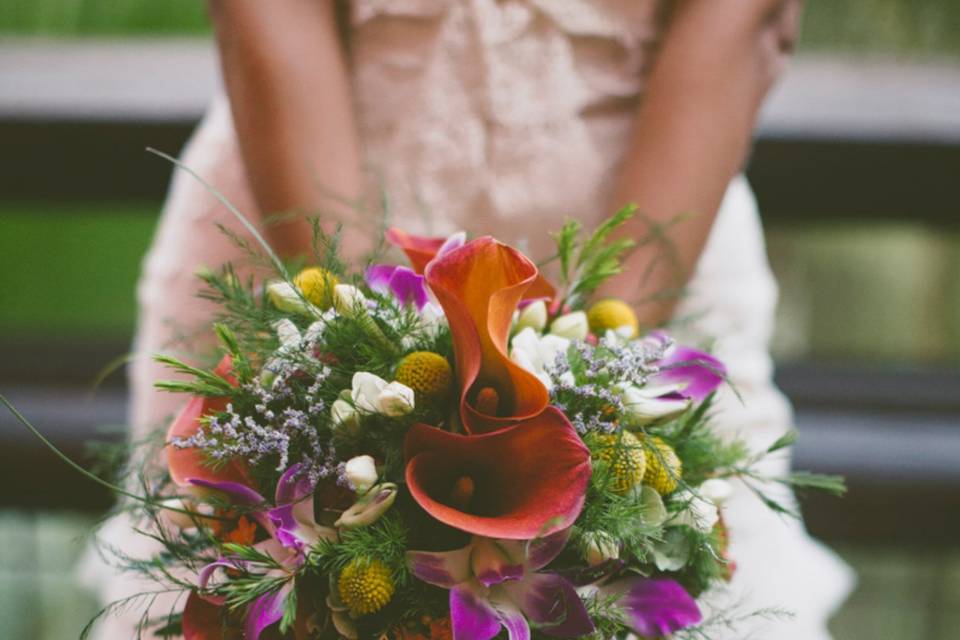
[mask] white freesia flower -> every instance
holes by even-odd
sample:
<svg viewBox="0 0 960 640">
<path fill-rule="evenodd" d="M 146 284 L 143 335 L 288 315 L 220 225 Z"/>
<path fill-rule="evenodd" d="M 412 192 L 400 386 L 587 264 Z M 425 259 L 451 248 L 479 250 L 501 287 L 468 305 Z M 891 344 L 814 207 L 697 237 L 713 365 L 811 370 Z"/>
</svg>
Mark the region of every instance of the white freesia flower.
<svg viewBox="0 0 960 640">
<path fill-rule="evenodd" d="M 346 462 L 344 469 L 344 474 L 354 489 L 359 494 L 364 494 L 377 483 L 378 476 L 374 459 L 368 455 L 362 455 L 352 458 Z"/>
<path fill-rule="evenodd" d="M 622 389 L 622 400 L 626 411 L 634 424 L 646 424 L 681 414 L 690 407 L 690 398 L 668 398 L 663 396 L 679 389 L 680 385 L 638 387 L 631 385 Z"/>
<path fill-rule="evenodd" d="M 733 486 L 729 481 L 719 478 L 713 478 L 707 480 L 701 484 L 698 490 L 701 496 L 712 502 L 719 507 L 721 506 L 729 499 L 733 492 Z"/>
<path fill-rule="evenodd" d="M 548 318 L 548 312 L 545 300 L 537 300 L 527 305 L 517 316 L 516 330 L 520 331 L 526 328 L 531 328 L 537 331 L 542 331 L 546 326 Z"/>
<path fill-rule="evenodd" d="M 415 407 L 415 395 L 413 390 L 409 387 L 399 382 L 395 381 L 387 384 L 381 392 L 378 400 L 379 412 L 390 417 L 398 417 L 412 412 Z"/>
<path fill-rule="evenodd" d="M 274 323 L 273 326 L 282 347 L 291 348 L 299 348 L 301 341 L 301 335 L 298 328 L 291 320 L 284 318 Z"/>
<path fill-rule="evenodd" d="M 353 285 L 345 284 L 338 284 L 334 286 L 333 297 L 333 304 L 338 313 L 348 317 L 356 314 L 358 310 L 365 310 L 366 306 L 367 300 L 362 291 Z"/>
<path fill-rule="evenodd" d="M 729 496 L 732 490 L 729 486 L 725 487 L 716 483 L 707 486 L 712 481 L 707 481 L 697 489 L 696 494 L 685 489 L 677 494 L 678 499 L 687 503 L 687 507 L 676 515 L 668 524 L 673 525 L 687 525 L 706 533 L 712 530 L 719 520 L 719 504 Z M 724 480 L 717 481 L 726 484 Z M 706 491 L 702 490 L 706 486 Z"/>
<path fill-rule="evenodd" d="M 266 288 L 266 293 L 268 298 L 275 307 L 283 311 L 308 315 L 321 316 L 321 311 L 316 306 L 307 301 L 295 287 L 290 283 L 285 281 L 278 280 L 267 283 Z"/>
<path fill-rule="evenodd" d="M 615 539 L 607 533 L 600 531 L 588 533 L 586 552 L 586 559 L 590 567 L 595 566 L 607 561 L 619 558 L 620 549 L 619 545 Z"/>
<path fill-rule="evenodd" d="M 555 319 L 550 327 L 550 334 L 574 340 L 581 340 L 585 339 L 589 331 L 589 323 L 586 313 L 582 311 L 576 311 L 561 316 Z"/>
<path fill-rule="evenodd" d="M 357 410 L 364 413 L 375 413 L 395 417 L 410 413 L 415 407 L 414 393 L 412 389 L 398 382 L 388 383 L 380 377 L 368 372 L 358 372 L 353 375 L 352 383 L 351 398 Z"/>
<path fill-rule="evenodd" d="M 331 417 L 334 425 L 339 427 L 350 426 L 356 423 L 357 416 L 357 412 L 352 403 L 342 398 L 338 398 L 332 403 L 331 410 Z"/>
<path fill-rule="evenodd" d="M 550 391 L 553 386 L 553 382 L 548 372 L 555 362 L 559 354 L 565 353 L 571 342 L 566 338 L 549 334 L 541 336 L 533 329 L 528 327 L 516 334 L 512 339 L 510 357 L 515 363 L 534 374 L 544 385 Z"/>
</svg>

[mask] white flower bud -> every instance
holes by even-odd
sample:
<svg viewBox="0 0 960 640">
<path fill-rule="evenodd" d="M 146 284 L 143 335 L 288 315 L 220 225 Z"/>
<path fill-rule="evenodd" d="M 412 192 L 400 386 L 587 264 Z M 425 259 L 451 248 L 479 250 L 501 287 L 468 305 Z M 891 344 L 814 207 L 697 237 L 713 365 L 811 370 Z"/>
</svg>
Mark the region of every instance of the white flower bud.
<svg viewBox="0 0 960 640">
<path fill-rule="evenodd" d="M 360 371 L 355 373 L 352 379 L 352 384 L 351 397 L 357 410 L 364 413 L 379 413 L 380 409 L 379 404 L 379 400 L 381 393 L 387 385 L 386 381 L 372 373 Z"/>
<path fill-rule="evenodd" d="M 516 330 L 520 331 L 528 327 L 540 332 L 546 327 L 548 316 L 546 302 L 543 300 L 537 300 L 527 305 L 519 314 L 517 321 Z"/>
<path fill-rule="evenodd" d="M 588 534 L 588 541 L 586 551 L 586 559 L 590 567 L 598 565 L 606 561 L 619 558 L 619 545 L 615 539 L 605 532 L 598 531 Z"/>
<path fill-rule="evenodd" d="M 366 309 L 366 305 L 367 299 L 357 287 L 347 284 L 338 284 L 334 286 L 333 297 L 333 304 L 336 311 L 342 315 L 350 317 L 354 316 L 360 311 Z"/>
<path fill-rule="evenodd" d="M 366 493 L 369 489 L 375 485 L 378 478 L 375 461 L 370 455 L 361 455 L 351 459 L 346 463 L 344 472 L 347 478 L 357 493 L 361 495 Z"/>
<path fill-rule="evenodd" d="M 559 317 L 553 321 L 550 327 L 550 333 L 554 335 L 563 337 L 574 340 L 581 340 L 585 339 L 589 331 L 589 323 L 586 313 L 582 311 L 576 311 Z"/>
<path fill-rule="evenodd" d="M 336 521 L 334 526 L 340 528 L 346 528 L 366 526 L 375 522 L 394 504 L 397 494 L 397 485 L 390 483 L 385 483 L 373 487 L 352 506 L 343 512 L 340 518 Z"/>
<path fill-rule="evenodd" d="M 377 403 L 379 407 L 379 412 L 390 417 L 398 417 L 408 414 L 414 410 L 415 404 L 415 395 L 413 389 L 399 382 L 394 381 L 386 385 L 380 393 Z"/>
<path fill-rule="evenodd" d="M 300 345 L 301 337 L 299 330 L 291 320 L 284 318 L 274 323 L 273 327 L 277 335 L 282 347 L 291 348 L 296 348 Z"/>
<path fill-rule="evenodd" d="M 622 399 L 626 413 L 630 416 L 632 423 L 642 425 L 681 414 L 690 407 L 690 400 L 686 398 L 670 398 L 658 397 L 666 394 L 670 389 L 656 388 L 639 388 L 632 385 L 623 390 Z"/>
<path fill-rule="evenodd" d="M 719 512 L 717 504 L 706 498 L 684 490 L 675 497 L 681 501 L 687 501 L 687 507 L 678 513 L 668 524 L 673 525 L 686 525 L 705 533 L 710 532 L 719 520 Z"/>
<path fill-rule="evenodd" d="M 712 502 L 719 507 L 733 494 L 733 486 L 729 481 L 719 478 L 713 478 L 707 480 L 701 484 L 698 490 L 701 496 Z"/>
<path fill-rule="evenodd" d="M 266 286 L 266 293 L 268 298 L 277 309 L 288 312 L 312 315 L 320 315 L 320 310 L 304 299 L 300 293 L 291 283 L 279 280 L 270 282 Z"/>
<path fill-rule="evenodd" d="M 333 402 L 331 409 L 331 417 L 334 424 L 339 427 L 347 427 L 355 425 L 357 421 L 357 412 L 353 404 L 346 400 L 339 398 Z"/>
</svg>

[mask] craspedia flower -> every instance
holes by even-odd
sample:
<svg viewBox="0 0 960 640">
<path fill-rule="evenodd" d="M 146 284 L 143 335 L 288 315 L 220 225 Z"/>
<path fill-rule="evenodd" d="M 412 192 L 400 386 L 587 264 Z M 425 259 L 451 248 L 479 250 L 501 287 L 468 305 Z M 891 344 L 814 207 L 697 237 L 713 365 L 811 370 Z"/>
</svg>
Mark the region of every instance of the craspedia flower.
<svg viewBox="0 0 960 640">
<path fill-rule="evenodd" d="M 343 604 L 347 606 L 353 615 L 365 615 L 374 613 L 386 605 L 391 599 L 396 589 L 390 571 L 383 563 L 376 559 L 365 560 L 355 559 L 348 564 L 341 572 L 338 582 L 338 587 Z"/>
<path fill-rule="evenodd" d="M 628 335 L 624 336 L 632 338 L 637 336 L 639 327 L 638 319 L 632 308 L 622 300 L 610 298 L 598 302 L 591 306 L 587 313 L 590 330 L 596 335 L 601 336 L 608 330 L 622 331 Z"/>
<path fill-rule="evenodd" d="M 308 301 L 321 309 L 328 309 L 332 304 L 332 294 L 334 286 L 339 282 L 336 276 L 324 269 L 317 267 L 308 267 L 299 272 L 293 279 L 294 284 Z"/>
<path fill-rule="evenodd" d="M 603 434 L 596 437 L 595 444 L 592 448 L 594 459 L 609 464 L 611 478 L 609 487 L 614 493 L 625 494 L 643 481 L 645 475 L 647 463 L 643 444 L 634 434 L 624 431 L 619 434 Z"/>
<path fill-rule="evenodd" d="M 406 355 L 401 361 L 396 370 L 395 379 L 399 382 L 413 389 L 417 396 L 427 401 L 442 399 L 448 395 L 452 384 L 452 369 L 447 359 L 437 353 L 425 351 L 417 351 Z"/>
<path fill-rule="evenodd" d="M 680 460 L 672 447 L 658 437 L 653 436 L 644 439 L 644 445 L 647 449 L 646 459 L 647 463 L 643 483 L 649 485 L 662 495 L 667 495 L 676 490 L 679 479 L 682 473 L 682 465 Z"/>
</svg>

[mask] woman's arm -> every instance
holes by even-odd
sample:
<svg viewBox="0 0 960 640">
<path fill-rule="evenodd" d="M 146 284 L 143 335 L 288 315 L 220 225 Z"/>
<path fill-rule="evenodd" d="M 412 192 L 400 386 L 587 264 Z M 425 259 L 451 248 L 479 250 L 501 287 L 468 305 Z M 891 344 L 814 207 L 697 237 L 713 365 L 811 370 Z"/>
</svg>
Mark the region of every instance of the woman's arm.
<svg viewBox="0 0 960 640">
<path fill-rule="evenodd" d="M 360 195 L 362 178 L 358 143 L 342 46 L 337 32 L 334 0 L 212 0 L 208 1 L 216 35 L 226 87 L 249 183 L 262 214 L 299 212 L 306 215 L 331 210 L 344 217 L 352 213 L 337 198 L 353 199 Z M 283 255 L 291 256 L 307 252 L 311 236 L 309 225 L 302 216 L 266 229 L 272 245 Z"/>
<path fill-rule="evenodd" d="M 651 300 L 654 294 L 682 289 L 695 267 L 728 184 L 744 164 L 759 108 L 792 46 L 802 2 L 793 0 L 682 0 L 677 2 L 636 118 L 634 136 L 616 188 L 614 206 L 636 201 L 642 215 L 629 222 L 624 232 L 634 238 L 646 237 L 658 226 L 670 225 L 664 239 L 639 249 L 627 259 L 628 274 L 612 280 L 604 292 L 633 301 L 648 300 L 638 307 L 643 325 L 656 325 L 668 319 L 677 296 Z M 694 214 L 671 226 L 670 222 L 687 213 Z"/>
</svg>

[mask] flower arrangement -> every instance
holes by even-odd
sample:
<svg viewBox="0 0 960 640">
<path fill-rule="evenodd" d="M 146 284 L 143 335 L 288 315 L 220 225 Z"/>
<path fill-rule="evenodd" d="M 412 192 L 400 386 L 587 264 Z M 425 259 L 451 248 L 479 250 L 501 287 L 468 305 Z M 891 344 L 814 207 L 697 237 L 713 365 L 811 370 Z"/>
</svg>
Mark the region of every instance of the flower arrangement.
<svg viewBox="0 0 960 640">
<path fill-rule="evenodd" d="M 423 238 L 390 228 L 385 239 L 405 253 L 410 265 L 374 264 L 354 274 L 337 259 L 337 239 L 316 228 L 317 263 L 291 276 L 277 260 L 277 278 L 260 287 L 239 278 L 230 266 L 203 273 L 204 295 L 222 305 L 215 327 L 223 352 L 218 366 L 205 370 L 167 356 L 157 357 L 186 379 L 161 382 L 159 388 L 192 396 L 170 426 L 163 444 L 167 468 L 143 473 L 143 497 L 125 491 L 164 550 L 150 560 L 120 560 L 185 595 L 183 609 L 161 617 L 158 632 L 194 640 L 279 637 L 489 640 L 503 633 L 512 640 L 548 637 L 710 637 L 699 602 L 734 573 L 721 508 L 734 480 L 747 483 L 773 509 L 789 511 L 762 491 L 762 481 L 840 490 L 838 479 L 804 475 L 768 480 L 752 469 L 762 456 L 792 444 L 790 433 L 759 454 L 711 431 L 712 394 L 725 380 L 724 364 L 706 352 L 677 344 L 663 331 L 643 335 L 631 306 L 615 298 L 588 302 L 603 280 L 619 272 L 619 259 L 632 243 L 610 238 L 634 210 L 626 208 L 590 234 L 570 222 L 557 234 L 557 282 L 554 286 L 526 256 L 490 237 Z"/>
</svg>

